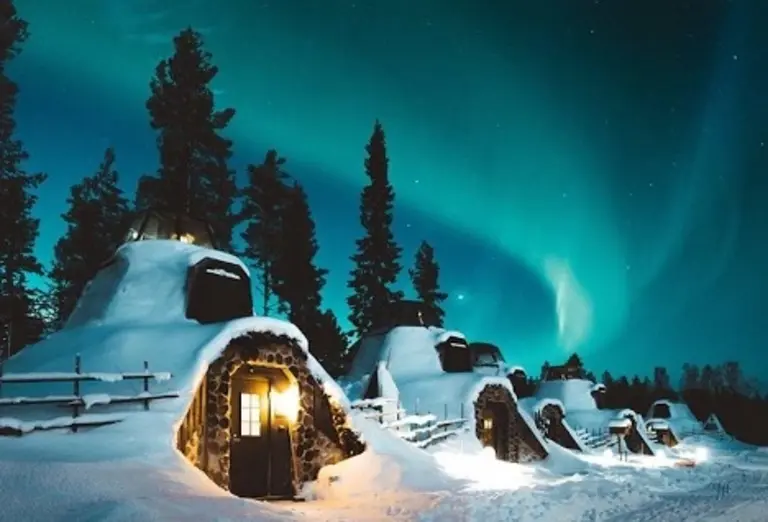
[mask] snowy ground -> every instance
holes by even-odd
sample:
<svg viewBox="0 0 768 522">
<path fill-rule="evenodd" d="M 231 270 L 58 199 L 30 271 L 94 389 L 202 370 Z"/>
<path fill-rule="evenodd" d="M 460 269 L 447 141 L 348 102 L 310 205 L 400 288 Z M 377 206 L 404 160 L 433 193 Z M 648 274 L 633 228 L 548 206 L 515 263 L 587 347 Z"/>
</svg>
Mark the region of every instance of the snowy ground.
<svg viewBox="0 0 768 522">
<path fill-rule="evenodd" d="M 315 520 L 360 522 L 385 520 L 408 521 L 630 521 L 637 522 L 697 521 L 762 522 L 768 509 L 768 451 L 704 438 L 685 443 L 678 452 L 693 454 L 696 447 L 708 447 L 708 459 L 694 468 L 676 468 L 665 458 L 637 457 L 622 465 L 614 457 L 596 456 L 577 458 L 563 449 L 541 466 L 523 466 L 496 461 L 453 443 L 428 454 L 385 436 L 373 441 L 378 449 L 325 470 L 314 489 L 314 501 L 270 504 L 235 498 L 221 491 L 174 453 L 135 445 L 139 441 L 128 438 L 116 447 L 106 447 L 97 430 L 90 433 L 69 434 L 39 433 L 16 439 L 0 438 L 0 520 L 23 520 L 28 522 L 153 521 Z M 367 435 L 379 437 L 369 429 Z"/>
</svg>

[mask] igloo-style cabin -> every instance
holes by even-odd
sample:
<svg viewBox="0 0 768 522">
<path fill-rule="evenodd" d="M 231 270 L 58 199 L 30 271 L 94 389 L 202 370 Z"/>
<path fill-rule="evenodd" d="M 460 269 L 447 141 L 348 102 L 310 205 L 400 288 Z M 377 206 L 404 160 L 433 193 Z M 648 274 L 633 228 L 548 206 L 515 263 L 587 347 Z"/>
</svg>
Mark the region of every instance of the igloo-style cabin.
<svg viewBox="0 0 768 522">
<path fill-rule="evenodd" d="M 397 405 L 397 411 L 404 410 L 404 415 L 419 414 L 432 414 L 441 419 L 466 419 L 469 429 L 484 446 L 493 448 L 499 459 L 520 462 L 542 459 L 548 455 L 546 442 L 536 430 L 533 420 L 527 413 L 519 409 L 513 388 L 503 372 L 499 375 L 486 375 L 477 371 L 469 344 L 462 333 L 426 325 L 399 324 L 394 320 L 392 325 L 375 330 L 361 338 L 352 348 L 352 362 L 346 375 L 341 380 L 351 401 L 385 399 Z M 402 313 L 394 312 L 392 317 L 402 317 Z"/>
<path fill-rule="evenodd" d="M 685 402 L 662 399 L 654 402 L 649 409 L 646 424 L 650 435 L 665 445 L 672 446 L 676 445 L 685 437 L 700 433 L 703 428 L 702 423 L 697 419 Z"/>
<path fill-rule="evenodd" d="M 174 446 L 217 485 L 239 496 L 258 498 L 293 498 L 306 482 L 315 480 L 321 467 L 363 452 L 364 446 L 349 420 L 347 397 L 309 353 L 305 336 L 291 323 L 253 316 L 250 275 L 245 265 L 235 257 L 197 244 L 208 245 L 212 243 L 193 228 L 152 233 L 146 215 L 143 224 L 89 283 L 64 328 L 8 360 L 2 368 L 0 412 L 5 433 L 35 437 L 34 430 L 58 428 L 98 432 L 106 446 L 129 443 L 147 448 L 147 454 Z"/>
<path fill-rule="evenodd" d="M 629 451 L 653 455 L 655 451 L 647 432 L 647 428 L 641 416 L 631 410 L 616 410 L 601 408 L 601 402 L 603 385 L 571 376 L 567 378 L 558 373 L 552 380 L 545 380 L 540 383 L 534 397 L 523 401 L 524 405 L 532 410 L 534 415 L 541 415 L 543 404 L 555 404 L 561 411 L 562 423 L 570 433 L 576 436 L 580 445 L 588 447 L 604 438 L 610 431 L 609 427 L 616 424 L 618 419 L 624 424 L 629 424 L 626 440 Z M 565 441 L 560 443 L 567 446 Z"/>
</svg>

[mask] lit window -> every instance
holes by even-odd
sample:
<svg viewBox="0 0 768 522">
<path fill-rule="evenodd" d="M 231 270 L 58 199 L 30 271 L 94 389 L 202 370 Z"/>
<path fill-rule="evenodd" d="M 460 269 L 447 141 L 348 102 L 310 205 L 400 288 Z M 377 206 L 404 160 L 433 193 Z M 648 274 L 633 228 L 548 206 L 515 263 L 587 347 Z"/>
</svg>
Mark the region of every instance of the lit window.
<svg viewBox="0 0 768 522">
<path fill-rule="evenodd" d="M 256 394 L 240 393 L 240 410 L 241 436 L 247 436 L 256 437 L 260 436 L 261 421 L 260 416 L 261 403 L 260 402 L 260 396 Z"/>
<path fill-rule="evenodd" d="M 487 430 L 491 430 L 493 427 L 493 419 L 489 417 L 483 419 L 483 429 Z"/>
</svg>

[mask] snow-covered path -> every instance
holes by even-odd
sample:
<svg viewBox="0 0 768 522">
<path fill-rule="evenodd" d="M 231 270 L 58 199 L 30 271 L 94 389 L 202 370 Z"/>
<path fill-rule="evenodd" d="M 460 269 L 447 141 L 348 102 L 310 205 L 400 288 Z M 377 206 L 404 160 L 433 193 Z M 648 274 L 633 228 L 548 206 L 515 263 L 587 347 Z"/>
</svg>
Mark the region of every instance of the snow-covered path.
<svg viewBox="0 0 768 522">
<path fill-rule="evenodd" d="M 497 521 L 536 522 L 763 522 L 768 514 L 768 452 L 751 448 L 714 448 L 710 459 L 695 468 L 676 468 L 652 458 L 639 458 L 631 464 L 620 464 L 611 458 L 597 457 L 576 470 L 551 469 L 489 461 L 472 455 L 435 458 L 453 478 L 439 478 L 441 470 L 412 458 L 409 466 L 398 468 L 391 460 L 379 459 L 380 468 L 369 475 L 359 475 L 376 467 L 376 459 L 364 460 L 355 471 L 352 488 L 313 502 L 268 504 L 232 497 L 212 485 L 203 474 L 189 467 L 180 456 L 109 458 L 91 451 L 88 459 L 75 461 L 60 452 L 63 445 L 47 445 L 48 437 L 31 437 L 27 440 L 0 440 L 0 521 L 21 520 L 28 522 L 100 522 L 245 521 L 293 521 L 364 522 L 389 521 L 414 522 L 493 522 Z M 75 445 L 88 442 L 87 434 L 65 437 L 70 449 L 81 457 L 86 453 Z"/>
</svg>

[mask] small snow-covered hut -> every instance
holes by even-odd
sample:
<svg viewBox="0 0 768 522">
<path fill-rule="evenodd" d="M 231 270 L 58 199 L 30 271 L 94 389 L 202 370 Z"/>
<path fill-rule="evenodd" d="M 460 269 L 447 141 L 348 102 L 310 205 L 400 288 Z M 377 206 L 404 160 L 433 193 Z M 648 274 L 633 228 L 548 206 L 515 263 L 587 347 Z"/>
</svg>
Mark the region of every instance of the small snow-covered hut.
<svg viewBox="0 0 768 522">
<path fill-rule="evenodd" d="M 662 399 L 654 402 L 649 409 L 646 423 L 650 432 L 666 445 L 673 446 L 686 437 L 701 432 L 703 427 L 701 422 L 697 419 L 688 406 L 683 402 Z"/>
<path fill-rule="evenodd" d="M 350 400 L 385 398 L 396 402 L 409 414 L 432 414 L 440 417 L 468 419 L 471 429 L 483 444 L 495 448 L 498 459 L 521 462 L 544 458 L 547 454 L 546 442 L 537 431 L 532 418 L 524 411 L 518 408 L 517 398 L 510 382 L 503 373 L 499 376 L 482 374 L 475 370 L 469 345 L 462 333 L 428 326 L 394 326 L 373 332 L 359 340 L 352 349 L 354 355 L 350 369 L 342 380 Z"/>
<path fill-rule="evenodd" d="M 582 434 L 582 442 L 595 433 L 608 431 L 610 425 L 626 424 L 625 419 L 629 420 L 631 433 L 626 437 L 628 449 L 633 452 L 653 455 L 655 451 L 647 436 L 645 423 L 641 417 L 631 410 L 615 410 L 600 408 L 600 401 L 603 387 L 585 379 L 569 378 L 565 379 L 544 381 L 540 385 L 531 401 L 555 400 L 564 408 L 565 421 L 573 433 Z"/>
<path fill-rule="evenodd" d="M 77 423 L 81 432 L 100 424 L 105 443 L 145 445 L 147 454 L 173 445 L 220 487 L 242 497 L 293 497 L 305 483 L 316 479 L 320 468 L 361 452 L 364 448 L 347 415 L 349 404 L 342 391 L 309 353 L 306 339 L 296 327 L 286 322 L 253 316 L 248 269 L 234 256 L 183 241 L 138 237 L 124 244 L 88 285 L 64 328 L 8 360 L 3 367 L 0 423 L 18 434 Z M 63 419 L 62 406 L 69 407 L 80 404 L 78 419 Z M 59 383 L 29 383 L 30 375 L 41 378 L 59 375 Z M 78 359 L 76 394 L 72 392 L 73 362 Z"/>
</svg>

